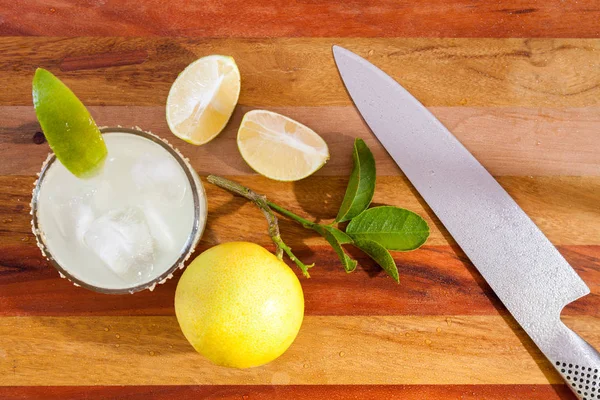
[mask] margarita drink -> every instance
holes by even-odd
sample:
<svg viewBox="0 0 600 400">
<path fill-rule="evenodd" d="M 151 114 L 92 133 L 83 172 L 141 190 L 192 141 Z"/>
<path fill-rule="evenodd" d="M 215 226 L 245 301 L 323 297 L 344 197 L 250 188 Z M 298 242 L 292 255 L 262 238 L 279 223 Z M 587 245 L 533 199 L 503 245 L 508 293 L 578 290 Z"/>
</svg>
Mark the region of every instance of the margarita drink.
<svg viewBox="0 0 600 400">
<path fill-rule="evenodd" d="M 51 158 L 42 171 L 34 193 L 32 206 L 34 230 L 40 246 L 58 270 L 76 283 L 94 290 L 111 293 L 132 292 L 148 288 L 165 279 L 188 257 L 197 243 L 205 223 L 206 203 L 203 188 L 196 174 L 182 157 L 168 145 L 153 135 L 139 131 L 116 128 L 103 131 L 108 154 L 100 173 L 88 179 L 79 179 L 69 172 L 58 160 Z"/>
</svg>

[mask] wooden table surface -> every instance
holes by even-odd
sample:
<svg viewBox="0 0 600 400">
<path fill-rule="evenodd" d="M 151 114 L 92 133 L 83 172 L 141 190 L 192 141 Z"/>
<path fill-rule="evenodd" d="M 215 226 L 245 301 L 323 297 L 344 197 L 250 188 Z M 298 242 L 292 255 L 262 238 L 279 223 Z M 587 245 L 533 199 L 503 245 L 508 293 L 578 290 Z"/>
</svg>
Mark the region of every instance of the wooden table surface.
<svg viewBox="0 0 600 400">
<path fill-rule="evenodd" d="M 46 398 L 127 399 L 163 398 L 294 399 L 574 399 L 550 365 L 518 326 L 360 119 L 344 89 L 334 65 L 330 45 L 339 43 L 381 66 L 431 109 L 499 180 L 590 286 L 592 294 L 564 309 L 564 321 L 600 349 L 600 1 L 475 1 L 471 0 L 383 1 L 219 1 L 55 0 L 25 1 L 0 0 L 0 383 L 0 399 Z M 89 106 L 99 125 L 140 126 L 172 141 L 188 158 L 201 175 L 216 173 L 242 181 L 299 214 L 323 221 L 335 216 L 350 171 L 352 138 L 363 137 L 375 152 L 379 174 L 374 202 L 407 207 L 426 217 L 432 226 L 431 240 L 420 251 L 393 254 L 401 272 L 398 286 L 360 253 L 354 253 L 361 266 L 347 275 L 323 240 L 284 220 L 283 236 L 305 261 L 317 263 L 309 280 L 301 278 L 306 300 L 306 318 L 296 341 L 281 358 L 265 366 L 244 371 L 214 367 L 194 351 L 181 334 L 172 309 L 177 277 L 153 291 L 123 296 L 100 295 L 66 282 L 41 256 L 30 230 L 29 204 L 32 184 L 49 147 L 34 140 L 39 127 L 32 108 L 31 78 L 38 65 L 54 72 Z M 179 72 L 191 61 L 214 52 L 234 56 L 242 73 L 242 92 L 233 120 L 219 137 L 205 146 L 193 147 L 171 136 L 163 116 L 168 89 Z M 278 111 L 309 125 L 324 137 L 333 153 L 330 162 L 314 176 L 296 183 L 279 183 L 257 176 L 244 164 L 235 146 L 235 131 L 244 112 L 257 107 Z M 272 248 L 261 213 L 245 201 L 208 184 L 209 220 L 199 251 L 223 241 L 249 240 Z"/>
</svg>

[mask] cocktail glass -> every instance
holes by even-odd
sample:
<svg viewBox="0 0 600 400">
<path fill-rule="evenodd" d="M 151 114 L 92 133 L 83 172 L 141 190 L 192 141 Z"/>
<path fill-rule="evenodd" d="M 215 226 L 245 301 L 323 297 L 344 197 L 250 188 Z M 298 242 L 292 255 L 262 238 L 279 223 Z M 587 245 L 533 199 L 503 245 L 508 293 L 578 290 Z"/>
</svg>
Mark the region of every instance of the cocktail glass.
<svg viewBox="0 0 600 400">
<path fill-rule="evenodd" d="M 201 181 L 186 159 L 167 142 L 148 132 L 117 127 L 101 129 L 109 152 L 105 165 L 99 175 L 88 179 L 76 178 L 51 154 L 44 163 L 34 188 L 31 206 L 33 233 L 43 254 L 62 276 L 67 278 L 75 284 L 97 292 L 112 294 L 131 293 L 153 288 L 171 277 L 175 269 L 182 268 L 199 241 L 205 227 L 207 211 L 206 195 Z"/>
</svg>

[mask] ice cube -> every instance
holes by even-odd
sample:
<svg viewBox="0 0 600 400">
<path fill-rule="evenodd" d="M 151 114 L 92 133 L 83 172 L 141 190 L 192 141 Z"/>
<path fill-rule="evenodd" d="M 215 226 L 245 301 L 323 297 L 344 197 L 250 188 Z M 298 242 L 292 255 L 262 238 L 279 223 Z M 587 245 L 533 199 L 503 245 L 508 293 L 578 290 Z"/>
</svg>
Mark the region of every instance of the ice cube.
<svg viewBox="0 0 600 400">
<path fill-rule="evenodd" d="M 160 202 L 174 206 L 181 204 L 187 189 L 187 181 L 184 173 L 181 167 L 173 157 L 166 155 L 162 157 L 148 154 L 143 154 L 132 167 L 131 174 L 134 183 L 141 192 L 148 197 L 155 198 Z"/>
<path fill-rule="evenodd" d="M 175 241 L 171 228 L 165 219 L 166 212 L 161 209 L 153 202 L 146 199 L 143 202 L 143 208 L 152 237 L 155 239 L 155 244 L 162 252 L 167 253 L 172 252 L 175 248 Z"/>
<path fill-rule="evenodd" d="M 113 271 L 124 279 L 130 282 L 140 282 L 150 277 L 153 269 L 154 255 L 154 243 L 143 211 L 136 207 L 122 207 L 107 212 L 92 222 L 84 236 L 84 243 Z"/>
<path fill-rule="evenodd" d="M 81 242 L 85 233 L 95 217 L 93 210 L 90 204 L 91 201 L 88 195 L 77 196 L 66 199 L 53 198 L 54 202 L 51 208 L 53 217 L 60 233 L 65 238 L 71 240 L 75 239 Z"/>
<path fill-rule="evenodd" d="M 136 206 L 138 203 L 137 199 L 133 201 L 131 199 L 131 195 L 127 193 L 127 189 L 120 185 L 116 182 L 105 179 L 103 180 L 99 180 L 92 196 L 92 206 L 98 215 L 101 215 L 111 210 L 125 207 L 131 205 Z M 129 182 L 129 188 L 131 188 L 131 182 Z"/>
</svg>

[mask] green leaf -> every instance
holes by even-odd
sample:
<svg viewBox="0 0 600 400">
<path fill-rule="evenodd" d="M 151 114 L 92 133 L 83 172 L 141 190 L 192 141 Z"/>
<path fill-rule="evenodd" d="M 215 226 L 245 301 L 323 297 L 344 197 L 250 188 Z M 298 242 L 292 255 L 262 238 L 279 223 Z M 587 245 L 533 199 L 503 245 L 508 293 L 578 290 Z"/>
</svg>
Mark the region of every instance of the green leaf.
<svg viewBox="0 0 600 400">
<path fill-rule="evenodd" d="M 346 272 L 351 272 L 355 270 L 357 262 L 347 255 L 341 245 L 344 244 L 353 243 L 353 239 L 342 231 L 334 227 L 314 224 L 309 227 L 314 230 L 324 237 L 334 249 L 341 261 Z"/>
<path fill-rule="evenodd" d="M 391 255 L 387 249 L 378 243 L 371 240 L 363 239 L 358 239 L 353 244 L 372 258 L 375 262 L 381 266 L 383 270 L 397 282 L 399 282 L 399 278 L 398 269 Z"/>
<path fill-rule="evenodd" d="M 376 177 L 376 167 L 374 158 L 370 150 L 362 139 L 355 139 L 353 155 L 354 165 L 342 204 L 337 215 L 335 222 L 341 222 L 350 220 L 365 210 L 371 202 L 374 194 Z"/>
<path fill-rule="evenodd" d="M 334 236 L 335 239 L 341 244 L 349 244 L 353 243 L 353 239 L 345 233 L 342 231 L 334 227 L 330 226 L 321 226 Z"/>
<path fill-rule="evenodd" d="M 388 250 L 408 251 L 416 249 L 424 244 L 429 235 L 429 227 L 426 221 L 415 213 L 405 209 L 391 206 L 382 206 L 368 209 L 353 219 L 346 228 L 346 233 L 351 236 L 354 241 L 367 240 L 375 241 Z"/>
</svg>

